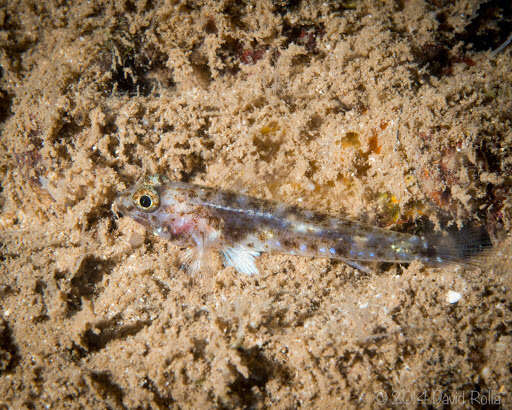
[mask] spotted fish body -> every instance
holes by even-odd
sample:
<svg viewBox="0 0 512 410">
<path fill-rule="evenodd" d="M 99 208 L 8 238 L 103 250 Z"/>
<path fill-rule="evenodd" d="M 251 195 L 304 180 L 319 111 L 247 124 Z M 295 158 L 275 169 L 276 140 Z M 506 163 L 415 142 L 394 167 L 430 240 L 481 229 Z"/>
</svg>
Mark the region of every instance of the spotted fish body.
<svg viewBox="0 0 512 410">
<path fill-rule="evenodd" d="M 221 190 L 180 182 L 173 182 L 158 176 L 148 178 L 117 197 L 113 206 L 114 212 L 131 217 L 158 235 L 174 242 L 179 245 L 194 248 L 189 257 L 195 269 L 199 269 L 202 259 L 211 250 L 221 250 L 227 266 L 232 266 L 238 271 L 249 275 L 259 273 L 254 260 L 262 252 L 267 252 L 338 259 L 357 266 L 359 262 L 387 262 L 406 263 L 418 260 L 427 265 L 437 266 L 445 263 L 462 261 L 464 256 L 450 237 L 426 237 L 396 232 L 351 221 L 337 218 L 272 201 L 265 200 Z"/>
</svg>

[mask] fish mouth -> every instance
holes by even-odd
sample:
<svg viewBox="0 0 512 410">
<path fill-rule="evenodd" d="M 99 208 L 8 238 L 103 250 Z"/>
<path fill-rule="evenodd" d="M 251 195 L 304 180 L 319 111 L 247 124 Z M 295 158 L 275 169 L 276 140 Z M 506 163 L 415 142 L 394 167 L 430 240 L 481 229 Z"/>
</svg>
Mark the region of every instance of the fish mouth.
<svg viewBox="0 0 512 410">
<path fill-rule="evenodd" d="M 124 216 L 129 217 L 138 223 L 148 228 L 151 228 L 151 223 L 147 220 L 146 215 L 137 209 L 133 202 L 132 198 L 132 194 L 133 193 L 129 192 L 124 194 L 120 194 L 112 203 L 111 210 L 114 215 L 117 219 L 124 217 Z"/>
<path fill-rule="evenodd" d="M 115 217 L 118 219 L 129 213 L 133 208 L 133 204 L 130 195 L 122 194 L 116 198 L 112 203 L 111 210 Z"/>
</svg>

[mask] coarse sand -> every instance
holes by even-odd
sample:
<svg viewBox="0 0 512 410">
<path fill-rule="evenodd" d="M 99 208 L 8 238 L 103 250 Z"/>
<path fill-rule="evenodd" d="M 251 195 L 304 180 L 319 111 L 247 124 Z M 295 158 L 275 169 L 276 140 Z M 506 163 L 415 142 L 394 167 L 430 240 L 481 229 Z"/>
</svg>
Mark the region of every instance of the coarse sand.
<svg viewBox="0 0 512 410">
<path fill-rule="evenodd" d="M 448 0 L 208 1 L 16 1 L 0 0 L 0 408 L 389 408 L 465 408 L 489 405 L 512 409 L 512 242 L 510 237 L 512 217 L 512 45 L 492 54 L 510 35 L 512 7 L 509 1 Z M 264 254 L 258 261 L 260 276 L 245 277 L 215 261 L 216 269 L 191 276 L 180 264 L 185 250 L 150 233 L 128 217 L 116 219 L 110 210 L 114 197 L 144 175 L 157 173 L 178 180 L 246 193 L 406 232 L 476 225 L 488 231 L 496 250 L 480 268 L 379 264 L 368 274 L 326 259 Z"/>
</svg>

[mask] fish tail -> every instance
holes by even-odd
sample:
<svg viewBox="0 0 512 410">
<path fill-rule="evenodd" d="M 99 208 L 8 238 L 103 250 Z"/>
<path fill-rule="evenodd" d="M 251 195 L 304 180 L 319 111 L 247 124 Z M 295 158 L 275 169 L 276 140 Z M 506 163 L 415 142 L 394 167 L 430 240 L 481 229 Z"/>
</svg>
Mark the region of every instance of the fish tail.
<svg viewBox="0 0 512 410">
<path fill-rule="evenodd" d="M 437 234 L 433 234 L 424 236 L 424 249 L 422 252 L 423 260 L 426 264 L 433 265 L 442 265 L 448 263 L 453 263 L 471 267 L 481 267 L 485 262 L 493 253 L 493 247 L 490 236 L 485 228 L 473 226 L 466 226 L 459 230 L 449 230 L 445 235 Z"/>
</svg>

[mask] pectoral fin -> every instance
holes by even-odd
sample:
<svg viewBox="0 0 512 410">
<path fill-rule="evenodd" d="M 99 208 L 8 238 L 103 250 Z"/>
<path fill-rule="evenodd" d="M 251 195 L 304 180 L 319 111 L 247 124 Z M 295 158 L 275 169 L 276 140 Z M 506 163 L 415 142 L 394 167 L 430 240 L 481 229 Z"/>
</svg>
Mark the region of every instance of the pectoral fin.
<svg viewBox="0 0 512 410">
<path fill-rule="evenodd" d="M 248 275 L 255 275 L 259 273 L 257 266 L 256 268 L 255 260 L 260 254 L 260 252 L 248 248 L 242 245 L 231 247 L 226 247 L 222 249 L 222 253 L 224 257 L 226 267 L 227 266 L 232 266 L 240 273 Z"/>
</svg>

